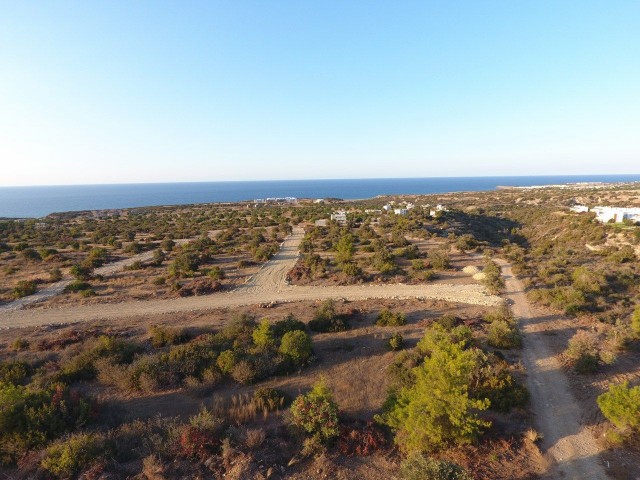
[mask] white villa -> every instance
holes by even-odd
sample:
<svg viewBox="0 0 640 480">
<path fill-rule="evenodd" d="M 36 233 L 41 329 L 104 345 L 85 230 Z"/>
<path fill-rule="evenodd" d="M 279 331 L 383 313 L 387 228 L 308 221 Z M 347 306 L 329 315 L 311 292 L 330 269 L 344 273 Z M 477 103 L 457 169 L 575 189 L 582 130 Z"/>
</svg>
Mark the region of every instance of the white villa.
<svg viewBox="0 0 640 480">
<path fill-rule="evenodd" d="M 331 220 L 336 221 L 338 224 L 343 225 L 347 224 L 347 220 L 346 211 L 342 210 L 338 210 L 340 211 L 336 211 L 331 214 Z"/>
<path fill-rule="evenodd" d="M 590 211 L 594 212 L 598 221 L 603 222 L 608 222 L 612 220 L 615 222 L 621 222 L 625 220 L 630 220 L 634 222 L 640 222 L 640 208 L 609 207 L 603 207 L 593 207 Z"/>
</svg>

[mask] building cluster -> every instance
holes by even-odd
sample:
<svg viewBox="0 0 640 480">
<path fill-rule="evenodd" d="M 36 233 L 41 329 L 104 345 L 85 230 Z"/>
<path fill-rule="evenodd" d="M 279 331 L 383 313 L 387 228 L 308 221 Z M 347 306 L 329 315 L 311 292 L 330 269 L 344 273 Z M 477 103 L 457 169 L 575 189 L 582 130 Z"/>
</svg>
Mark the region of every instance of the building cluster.
<svg viewBox="0 0 640 480">
<path fill-rule="evenodd" d="M 255 199 L 254 202 L 256 204 L 266 204 L 271 203 L 275 204 L 290 203 L 297 203 L 297 198 L 295 197 L 268 197 L 270 198 L 259 199 Z"/>
<path fill-rule="evenodd" d="M 595 213 L 597 220 L 604 223 L 612 221 L 617 223 L 627 220 L 634 222 L 640 222 L 640 208 L 634 207 L 620 207 L 598 206 L 590 208 L 584 205 L 575 205 L 569 208 L 572 212 L 579 213 L 591 212 Z"/>
</svg>

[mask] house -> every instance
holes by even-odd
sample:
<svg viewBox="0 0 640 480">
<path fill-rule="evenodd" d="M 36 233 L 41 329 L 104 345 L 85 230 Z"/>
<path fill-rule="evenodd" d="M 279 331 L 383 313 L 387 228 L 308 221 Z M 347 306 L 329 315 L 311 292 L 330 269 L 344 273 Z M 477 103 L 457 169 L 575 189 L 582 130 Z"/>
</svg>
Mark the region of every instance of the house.
<svg viewBox="0 0 640 480">
<path fill-rule="evenodd" d="M 610 221 L 617 222 L 621 222 L 625 220 L 629 220 L 635 222 L 640 222 L 640 208 L 609 207 L 603 206 L 598 206 L 591 209 L 596 215 L 597 220 L 604 223 Z"/>
<path fill-rule="evenodd" d="M 342 225 L 346 225 L 347 221 L 346 211 L 342 210 L 338 211 L 336 211 L 332 213 L 331 218 L 332 221 L 336 221 L 338 224 Z"/>
<path fill-rule="evenodd" d="M 394 209 L 394 214 L 399 215 L 406 215 L 408 212 L 409 211 L 405 208 L 397 208 L 399 209 Z"/>
<path fill-rule="evenodd" d="M 392 206 L 389 204 L 387 204 L 383 206 L 382 209 L 387 212 L 391 210 L 392 210 Z"/>
</svg>

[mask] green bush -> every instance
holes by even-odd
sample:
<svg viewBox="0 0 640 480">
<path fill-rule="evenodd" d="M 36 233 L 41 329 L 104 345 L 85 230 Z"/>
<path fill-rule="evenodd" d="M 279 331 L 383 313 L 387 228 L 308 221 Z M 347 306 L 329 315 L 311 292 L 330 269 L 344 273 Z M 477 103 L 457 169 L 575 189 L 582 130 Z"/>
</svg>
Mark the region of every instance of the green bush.
<svg viewBox="0 0 640 480">
<path fill-rule="evenodd" d="M 26 296 L 33 295 L 37 290 L 37 286 L 35 282 L 26 280 L 22 280 L 17 282 L 13 289 L 12 294 L 13 298 L 18 299 Z"/>
<path fill-rule="evenodd" d="M 70 268 L 70 272 L 73 277 L 80 281 L 84 281 L 89 280 L 92 276 L 93 269 L 89 266 L 85 266 L 76 264 Z"/>
<path fill-rule="evenodd" d="M 305 331 L 307 326 L 302 322 L 297 319 L 293 314 L 289 314 L 283 319 L 278 321 L 273 324 L 273 332 L 276 337 L 282 337 L 285 333 L 296 330 Z"/>
<path fill-rule="evenodd" d="M 522 340 L 517 328 L 514 324 L 504 320 L 497 320 L 490 324 L 488 330 L 488 342 L 491 347 L 502 349 L 507 349 L 518 348 L 522 345 Z"/>
<path fill-rule="evenodd" d="M 617 385 L 611 385 L 608 392 L 602 394 L 597 398 L 597 402 L 600 409 L 605 417 L 620 429 L 640 430 L 640 386 L 630 388 L 627 381 Z"/>
<path fill-rule="evenodd" d="M 78 394 L 70 392 L 68 388 L 59 384 L 41 390 L 0 383 L 0 464 L 8 464 L 14 462 L 29 450 L 43 446 L 48 442 L 66 433 L 71 432 L 87 423 L 91 417 L 92 409 L 91 404 Z"/>
<path fill-rule="evenodd" d="M 50 473 L 59 478 L 69 478 L 104 460 L 108 453 L 109 448 L 107 443 L 102 436 L 96 434 L 86 433 L 78 433 L 72 435 L 68 438 L 57 442 L 47 448 L 46 457 L 41 461 L 41 466 Z"/>
<path fill-rule="evenodd" d="M 403 336 L 399 333 L 395 332 L 397 333 L 392 334 L 388 342 L 388 345 L 391 350 L 396 351 L 402 349 L 403 345 Z"/>
<path fill-rule="evenodd" d="M 324 440 L 337 436 L 339 431 L 338 406 L 334 400 L 331 392 L 322 378 L 315 384 L 310 392 L 304 395 L 298 396 L 293 402 L 290 410 L 292 423 L 295 426 L 317 438 Z"/>
<path fill-rule="evenodd" d="M 491 293 L 498 294 L 504 289 L 505 285 L 504 281 L 502 277 L 500 268 L 496 262 L 489 260 L 485 265 L 483 270 L 484 278 L 482 282 L 488 289 Z"/>
<path fill-rule="evenodd" d="M 463 468 L 456 464 L 443 460 L 438 460 L 426 457 L 419 453 L 413 453 L 403 460 L 400 466 L 400 478 L 403 480 L 473 480 L 473 477 L 466 472 Z"/>
<path fill-rule="evenodd" d="M 19 385 L 24 383 L 27 378 L 31 373 L 31 366 L 27 363 L 23 361 L 2 361 L 0 364 L 0 384 L 4 383 L 6 384 Z"/>
<path fill-rule="evenodd" d="M 393 312 L 385 308 L 380 313 L 377 318 L 376 325 L 381 326 L 401 326 L 406 324 L 406 317 L 403 313 L 399 312 Z"/>
<path fill-rule="evenodd" d="M 218 266 L 214 266 L 208 271 L 207 275 L 211 278 L 215 280 L 220 280 L 224 279 L 226 275 L 225 274 L 224 270 L 222 269 Z"/>
<path fill-rule="evenodd" d="M 237 361 L 237 356 L 233 350 L 225 350 L 220 353 L 216 361 L 216 363 L 221 372 L 225 374 L 230 374 L 233 370 Z"/>
<path fill-rule="evenodd" d="M 296 366 L 302 366 L 307 364 L 310 360 L 312 356 L 312 341 L 308 334 L 300 330 L 296 330 L 285 333 L 281 341 L 279 352 L 287 358 Z"/>
</svg>

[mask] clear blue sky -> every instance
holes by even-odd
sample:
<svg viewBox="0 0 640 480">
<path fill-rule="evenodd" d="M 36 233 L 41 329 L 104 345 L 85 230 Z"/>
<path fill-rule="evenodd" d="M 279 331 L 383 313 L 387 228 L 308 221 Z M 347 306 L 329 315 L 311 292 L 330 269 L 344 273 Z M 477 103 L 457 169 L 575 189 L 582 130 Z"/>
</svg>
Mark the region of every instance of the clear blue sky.
<svg viewBox="0 0 640 480">
<path fill-rule="evenodd" d="M 0 1 L 0 185 L 325 178 L 622 173 L 640 173 L 640 1 L 629 1 L 302 1 L 76 1 Z"/>
</svg>

